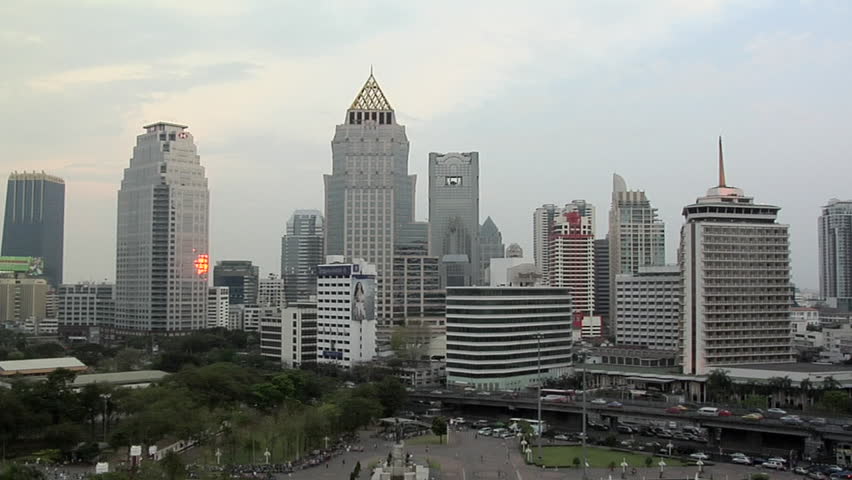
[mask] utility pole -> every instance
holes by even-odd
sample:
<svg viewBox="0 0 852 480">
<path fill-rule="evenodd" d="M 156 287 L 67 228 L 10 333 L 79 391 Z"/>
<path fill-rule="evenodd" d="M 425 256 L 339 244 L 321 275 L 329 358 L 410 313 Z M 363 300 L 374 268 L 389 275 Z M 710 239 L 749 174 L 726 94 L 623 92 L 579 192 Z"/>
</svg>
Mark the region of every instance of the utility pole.
<svg viewBox="0 0 852 480">
<path fill-rule="evenodd" d="M 587 480 L 587 467 L 588 465 L 586 452 L 587 436 L 587 403 L 586 392 L 587 388 L 586 383 L 586 374 L 585 367 L 583 367 L 582 376 L 582 403 L 583 401 L 582 410 L 582 446 L 583 468 L 583 480 Z M 582 363 L 584 366 L 585 356 L 581 356 Z"/>
<path fill-rule="evenodd" d="M 537 334 L 538 356 L 538 366 L 537 370 L 538 384 L 538 402 L 537 406 L 538 422 L 538 436 L 537 440 L 538 446 L 537 456 L 541 457 L 541 439 L 543 435 L 542 414 L 542 403 L 541 392 L 542 388 L 541 369 L 541 334 L 540 330 Z"/>
</svg>

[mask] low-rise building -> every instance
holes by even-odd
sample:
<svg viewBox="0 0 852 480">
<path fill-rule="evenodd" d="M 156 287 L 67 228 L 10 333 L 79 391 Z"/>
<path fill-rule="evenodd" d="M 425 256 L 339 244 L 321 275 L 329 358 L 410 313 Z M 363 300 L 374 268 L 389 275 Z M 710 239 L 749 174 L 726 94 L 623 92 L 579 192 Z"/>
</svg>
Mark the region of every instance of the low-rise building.
<svg viewBox="0 0 852 480">
<path fill-rule="evenodd" d="M 229 287 L 214 287 L 208 287 L 207 323 L 207 328 L 228 328 L 230 319 Z"/>
<path fill-rule="evenodd" d="M 447 370 L 448 384 L 468 385 L 485 390 L 520 389 L 533 385 L 546 378 L 557 378 L 570 373 L 572 365 L 572 331 L 571 322 L 573 315 L 570 290 L 566 288 L 546 287 L 457 287 L 447 289 Z"/>
<path fill-rule="evenodd" d="M 317 303 L 308 301 L 301 302 L 295 301 L 290 303 L 285 307 L 262 307 L 260 317 L 261 355 L 280 361 L 283 366 L 294 368 L 316 364 L 317 346 Z"/>
<path fill-rule="evenodd" d="M 47 358 L 20 360 L 0 361 L 0 377 L 23 376 L 46 376 L 55 371 L 61 369 L 68 370 L 74 372 L 85 372 L 88 367 L 75 357 L 61 357 L 59 358 Z"/>
</svg>

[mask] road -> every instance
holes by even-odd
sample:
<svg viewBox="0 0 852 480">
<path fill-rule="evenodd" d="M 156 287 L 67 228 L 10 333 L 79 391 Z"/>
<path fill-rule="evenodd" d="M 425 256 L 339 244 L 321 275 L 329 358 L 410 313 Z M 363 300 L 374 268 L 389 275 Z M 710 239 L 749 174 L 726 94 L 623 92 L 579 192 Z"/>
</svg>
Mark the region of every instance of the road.
<svg viewBox="0 0 852 480">
<path fill-rule="evenodd" d="M 450 432 L 450 445 L 407 445 L 405 451 L 412 454 L 417 463 L 437 462 L 441 467 L 430 476 L 436 480 L 464 480 L 487 479 L 525 480 L 539 479 L 544 480 L 582 480 L 582 470 L 574 469 L 545 470 L 525 464 L 512 439 L 505 440 L 488 437 L 475 438 L 474 431 Z M 356 461 L 360 461 L 363 469 L 360 479 L 370 479 L 370 473 L 366 467 L 374 460 L 386 458 L 391 446 L 390 442 L 380 442 L 375 450 L 371 443 L 365 452 L 351 452 L 335 459 L 326 466 L 321 466 L 294 473 L 290 476 L 282 475 L 281 479 L 312 480 L 339 480 L 347 478 Z M 700 478 L 715 480 L 741 480 L 760 469 L 730 464 L 719 464 L 706 467 Z M 663 479 L 694 479 L 697 472 L 697 467 L 666 467 Z M 599 469 L 591 468 L 588 472 L 588 480 L 621 480 L 620 470 Z M 637 467 L 636 475 L 627 474 L 624 480 L 637 480 L 660 479 L 659 467 L 647 468 Z M 771 472 L 771 480 L 801 480 L 802 477 L 788 472 Z"/>
</svg>

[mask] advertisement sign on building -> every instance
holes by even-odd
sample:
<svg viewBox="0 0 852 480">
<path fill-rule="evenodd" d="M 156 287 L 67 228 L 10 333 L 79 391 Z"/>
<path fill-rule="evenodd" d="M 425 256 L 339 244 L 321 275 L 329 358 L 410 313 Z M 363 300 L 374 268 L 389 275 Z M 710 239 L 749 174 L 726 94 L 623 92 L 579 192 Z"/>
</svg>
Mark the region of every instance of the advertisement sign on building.
<svg viewBox="0 0 852 480">
<path fill-rule="evenodd" d="M 0 256 L 0 272 L 16 272 L 25 273 L 31 276 L 39 276 L 43 275 L 44 265 L 43 259 L 39 257 L 2 256 Z"/>
<path fill-rule="evenodd" d="M 352 297 L 351 304 L 353 321 L 364 321 L 375 320 L 375 277 L 371 275 L 353 275 L 352 280 Z"/>
</svg>

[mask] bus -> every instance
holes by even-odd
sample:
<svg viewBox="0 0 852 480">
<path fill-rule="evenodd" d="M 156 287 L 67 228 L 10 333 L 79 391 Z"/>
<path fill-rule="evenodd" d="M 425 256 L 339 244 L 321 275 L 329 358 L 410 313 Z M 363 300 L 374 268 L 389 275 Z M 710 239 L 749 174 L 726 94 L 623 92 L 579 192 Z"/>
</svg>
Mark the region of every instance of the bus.
<svg viewBox="0 0 852 480">
<path fill-rule="evenodd" d="M 540 425 L 538 420 L 534 419 L 516 418 L 511 418 L 509 421 L 509 429 L 516 432 L 520 430 L 519 424 L 522 422 L 525 422 L 531 426 L 535 436 L 539 436 L 549 428 L 544 420 L 542 420 Z"/>
<path fill-rule="evenodd" d="M 573 401 L 576 394 L 575 390 L 547 389 L 541 389 L 541 397 L 542 401 L 553 402 L 564 402 Z"/>
</svg>

